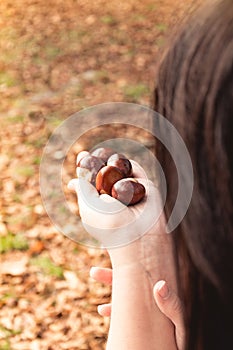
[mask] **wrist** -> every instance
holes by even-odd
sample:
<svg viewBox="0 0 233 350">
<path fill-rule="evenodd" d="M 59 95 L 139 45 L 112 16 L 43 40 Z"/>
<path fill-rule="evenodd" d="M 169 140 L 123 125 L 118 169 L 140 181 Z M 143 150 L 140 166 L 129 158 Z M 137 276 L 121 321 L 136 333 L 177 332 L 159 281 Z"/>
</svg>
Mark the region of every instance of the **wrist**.
<svg viewBox="0 0 233 350">
<path fill-rule="evenodd" d="M 112 249 L 108 251 L 111 261 L 113 269 L 120 269 L 124 271 L 129 267 L 133 269 L 143 270 L 153 278 L 153 280 L 170 277 L 169 275 L 175 271 L 175 267 L 173 253 L 173 247 L 172 236 L 167 234 L 157 234 L 149 233 L 137 240 L 125 246 Z"/>
</svg>

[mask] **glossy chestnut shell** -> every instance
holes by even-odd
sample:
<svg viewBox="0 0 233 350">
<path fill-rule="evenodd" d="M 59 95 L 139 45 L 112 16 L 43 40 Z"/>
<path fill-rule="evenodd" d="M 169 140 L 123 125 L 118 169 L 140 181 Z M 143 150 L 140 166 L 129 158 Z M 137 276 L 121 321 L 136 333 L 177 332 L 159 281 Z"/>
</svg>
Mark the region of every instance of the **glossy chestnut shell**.
<svg viewBox="0 0 233 350">
<path fill-rule="evenodd" d="M 120 169 L 125 177 L 129 177 L 132 176 L 132 166 L 130 161 L 122 154 L 114 153 L 116 154 L 111 155 L 108 160 L 107 162 L 107 166 L 108 165 L 114 166 Z"/>
<path fill-rule="evenodd" d="M 106 194 L 111 195 L 112 186 L 118 181 L 122 179 L 124 177 L 122 173 L 118 168 L 111 166 L 103 166 L 105 167 L 101 168 L 96 177 L 96 188 L 99 192 L 101 194 Z"/>
<path fill-rule="evenodd" d="M 113 185 L 111 193 L 112 197 L 120 201 L 126 205 L 133 205 L 141 201 L 145 195 L 145 187 L 140 183 L 137 180 L 129 178 L 125 178 L 123 179 L 118 181 Z"/>
</svg>

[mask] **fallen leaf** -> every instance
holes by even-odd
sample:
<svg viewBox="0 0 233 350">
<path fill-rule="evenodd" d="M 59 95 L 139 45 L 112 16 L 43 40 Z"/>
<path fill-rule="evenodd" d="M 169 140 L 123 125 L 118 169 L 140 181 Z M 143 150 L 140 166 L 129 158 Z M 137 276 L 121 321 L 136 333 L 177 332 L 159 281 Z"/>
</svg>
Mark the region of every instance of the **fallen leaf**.
<svg viewBox="0 0 233 350">
<path fill-rule="evenodd" d="M 6 261 L 0 264 L 0 274 L 8 274 L 14 276 L 19 276 L 25 273 L 26 273 L 27 269 L 28 260 L 29 260 L 27 256 L 24 255 L 21 259 L 14 260 L 13 257 L 10 261 Z"/>
</svg>

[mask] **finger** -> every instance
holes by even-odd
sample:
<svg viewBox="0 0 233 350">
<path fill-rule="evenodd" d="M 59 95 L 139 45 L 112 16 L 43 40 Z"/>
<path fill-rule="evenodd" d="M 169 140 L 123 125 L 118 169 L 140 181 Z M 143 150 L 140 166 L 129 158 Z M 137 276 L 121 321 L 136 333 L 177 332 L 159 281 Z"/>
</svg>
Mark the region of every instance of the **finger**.
<svg viewBox="0 0 233 350">
<path fill-rule="evenodd" d="M 78 200 L 79 213 L 84 227 L 86 231 L 99 241 L 106 247 L 112 245 L 118 244 L 119 240 L 121 240 L 121 236 L 120 232 L 121 226 L 124 233 L 126 229 L 125 226 L 128 222 L 133 221 L 135 216 L 133 212 L 129 212 L 128 208 L 119 201 L 106 195 L 100 195 L 93 185 L 92 185 L 87 181 L 83 179 L 72 179 L 68 187 L 76 191 Z M 109 203 L 109 199 L 110 197 L 111 203 Z M 105 202 L 107 198 L 108 202 Z"/>
<path fill-rule="evenodd" d="M 111 315 L 111 305 L 110 303 L 108 304 L 103 304 L 98 306 L 97 309 L 98 312 L 101 316 L 108 317 Z"/>
<path fill-rule="evenodd" d="M 183 350 L 184 338 L 184 333 L 185 335 L 184 328 L 183 317 L 182 304 L 176 293 L 169 289 L 167 283 L 162 280 L 156 283 L 153 290 L 156 303 L 162 313 L 172 321 L 175 327 L 177 345 L 179 350 Z"/>
<path fill-rule="evenodd" d="M 132 165 L 132 172 L 134 177 L 139 178 L 147 178 L 146 174 L 143 168 L 135 161 L 131 159 L 130 160 L 130 161 Z"/>
<path fill-rule="evenodd" d="M 106 214 L 110 214 L 110 213 L 114 214 L 119 214 L 121 213 L 123 219 L 124 215 L 125 210 L 127 212 L 127 206 L 118 200 L 107 194 L 101 194 L 99 197 L 99 209 L 106 212 Z M 129 214 L 128 215 L 129 217 Z"/>
<path fill-rule="evenodd" d="M 120 202 L 118 201 L 113 197 L 107 194 L 101 194 L 100 197 L 100 199 L 106 203 L 111 203 L 109 204 L 113 203 Z"/>
<path fill-rule="evenodd" d="M 98 208 L 99 206 L 99 196 L 98 192 L 94 186 L 87 181 L 83 179 L 72 179 L 68 184 L 68 188 L 76 192 L 78 201 L 79 211 L 81 217 L 83 221 L 88 223 L 89 221 L 93 219 L 95 223 L 96 218 L 92 215 L 96 215 L 95 210 L 92 209 L 94 208 Z"/>
<path fill-rule="evenodd" d="M 71 180 L 68 184 L 68 188 L 77 192 L 78 200 L 79 205 L 87 210 L 87 207 L 91 207 L 100 210 L 105 213 L 116 212 L 123 210 L 127 207 L 126 206 L 114 198 L 109 195 L 105 194 L 100 195 L 94 186 L 88 181 L 80 178 L 81 179 L 75 179 Z"/>
<path fill-rule="evenodd" d="M 96 189 L 91 183 L 84 179 L 80 179 L 82 178 L 78 179 L 73 179 L 69 181 L 68 185 L 68 189 L 75 191 L 76 191 L 77 195 L 79 196 L 79 195 L 83 197 L 90 198 L 95 197 L 99 197 L 98 191 Z"/>
<path fill-rule="evenodd" d="M 72 191 L 75 192 L 75 183 L 76 179 L 73 179 L 69 181 L 67 185 L 67 188 Z"/>
<path fill-rule="evenodd" d="M 181 323 L 182 317 L 182 308 L 180 300 L 176 294 L 168 288 L 168 286 L 166 282 L 162 280 L 156 283 L 154 289 L 154 295 L 156 302 L 160 309 L 175 325 L 179 325 Z"/>
<path fill-rule="evenodd" d="M 80 152 L 79 152 L 76 158 L 76 165 L 78 165 L 79 161 L 86 156 L 90 154 L 88 151 L 82 151 Z"/>
<path fill-rule="evenodd" d="M 112 282 L 112 269 L 108 268 L 92 267 L 90 270 L 90 277 L 91 277 L 97 281 L 102 283 L 111 284 Z"/>
</svg>

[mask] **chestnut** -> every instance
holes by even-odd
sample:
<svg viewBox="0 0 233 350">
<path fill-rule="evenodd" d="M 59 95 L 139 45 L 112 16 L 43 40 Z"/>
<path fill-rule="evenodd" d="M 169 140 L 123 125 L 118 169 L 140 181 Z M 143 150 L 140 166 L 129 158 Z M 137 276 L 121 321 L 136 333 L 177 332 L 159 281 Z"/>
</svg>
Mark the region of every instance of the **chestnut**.
<svg viewBox="0 0 233 350">
<path fill-rule="evenodd" d="M 108 158 L 113 154 L 116 153 L 112 148 L 108 148 L 100 147 L 102 148 L 98 148 L 91 152 L 91 156 L 92 155 L 96 157 L 100 158 L 104 161 L 103 162 L 107 163 Z"/>
<path fill-rule="evenodd" d="M 132 176 L 132 166 L 130 161 L 122 154 L 114 153 L 116 154 L 111 155 L 108 160 L 107 163 L 107 165 L 114 166 L 121 170 L 123 174 L 125 177 L 129 177 Z"/>
<path fill-rule="evenodd" d="M 96 179 L 96 188 L 99 192 L 101 194 L 106 194 L 111 195 L 111 190 L 113 185 L 118 181 L 122 179 L 123 179 L 124 175 L 122 173 L 119 169 L 113 166 L 103 166 L 105 167 L 101 168 L 97 174 Z"/>
<path fill-rule="evenodd" d="M 113 186 L 111 192 L 112 197 L 113 197 L 118 200 L 127 205 L 133 205 L 141 201 L 142 199 L 145 195 L 145 187 L 135 179 L 133 178 L 125 178 L 116 182 Z"/>
<path fill-rule="evenodd" d="M 94 186 L 95 184 L 97 172 L 105 165 L 103 161 L 99 158 L 89 154 L 79 160 L 77 170 L 77 175 L 80 177 L 84 177 L 88 179 Z"/>
</svg>

